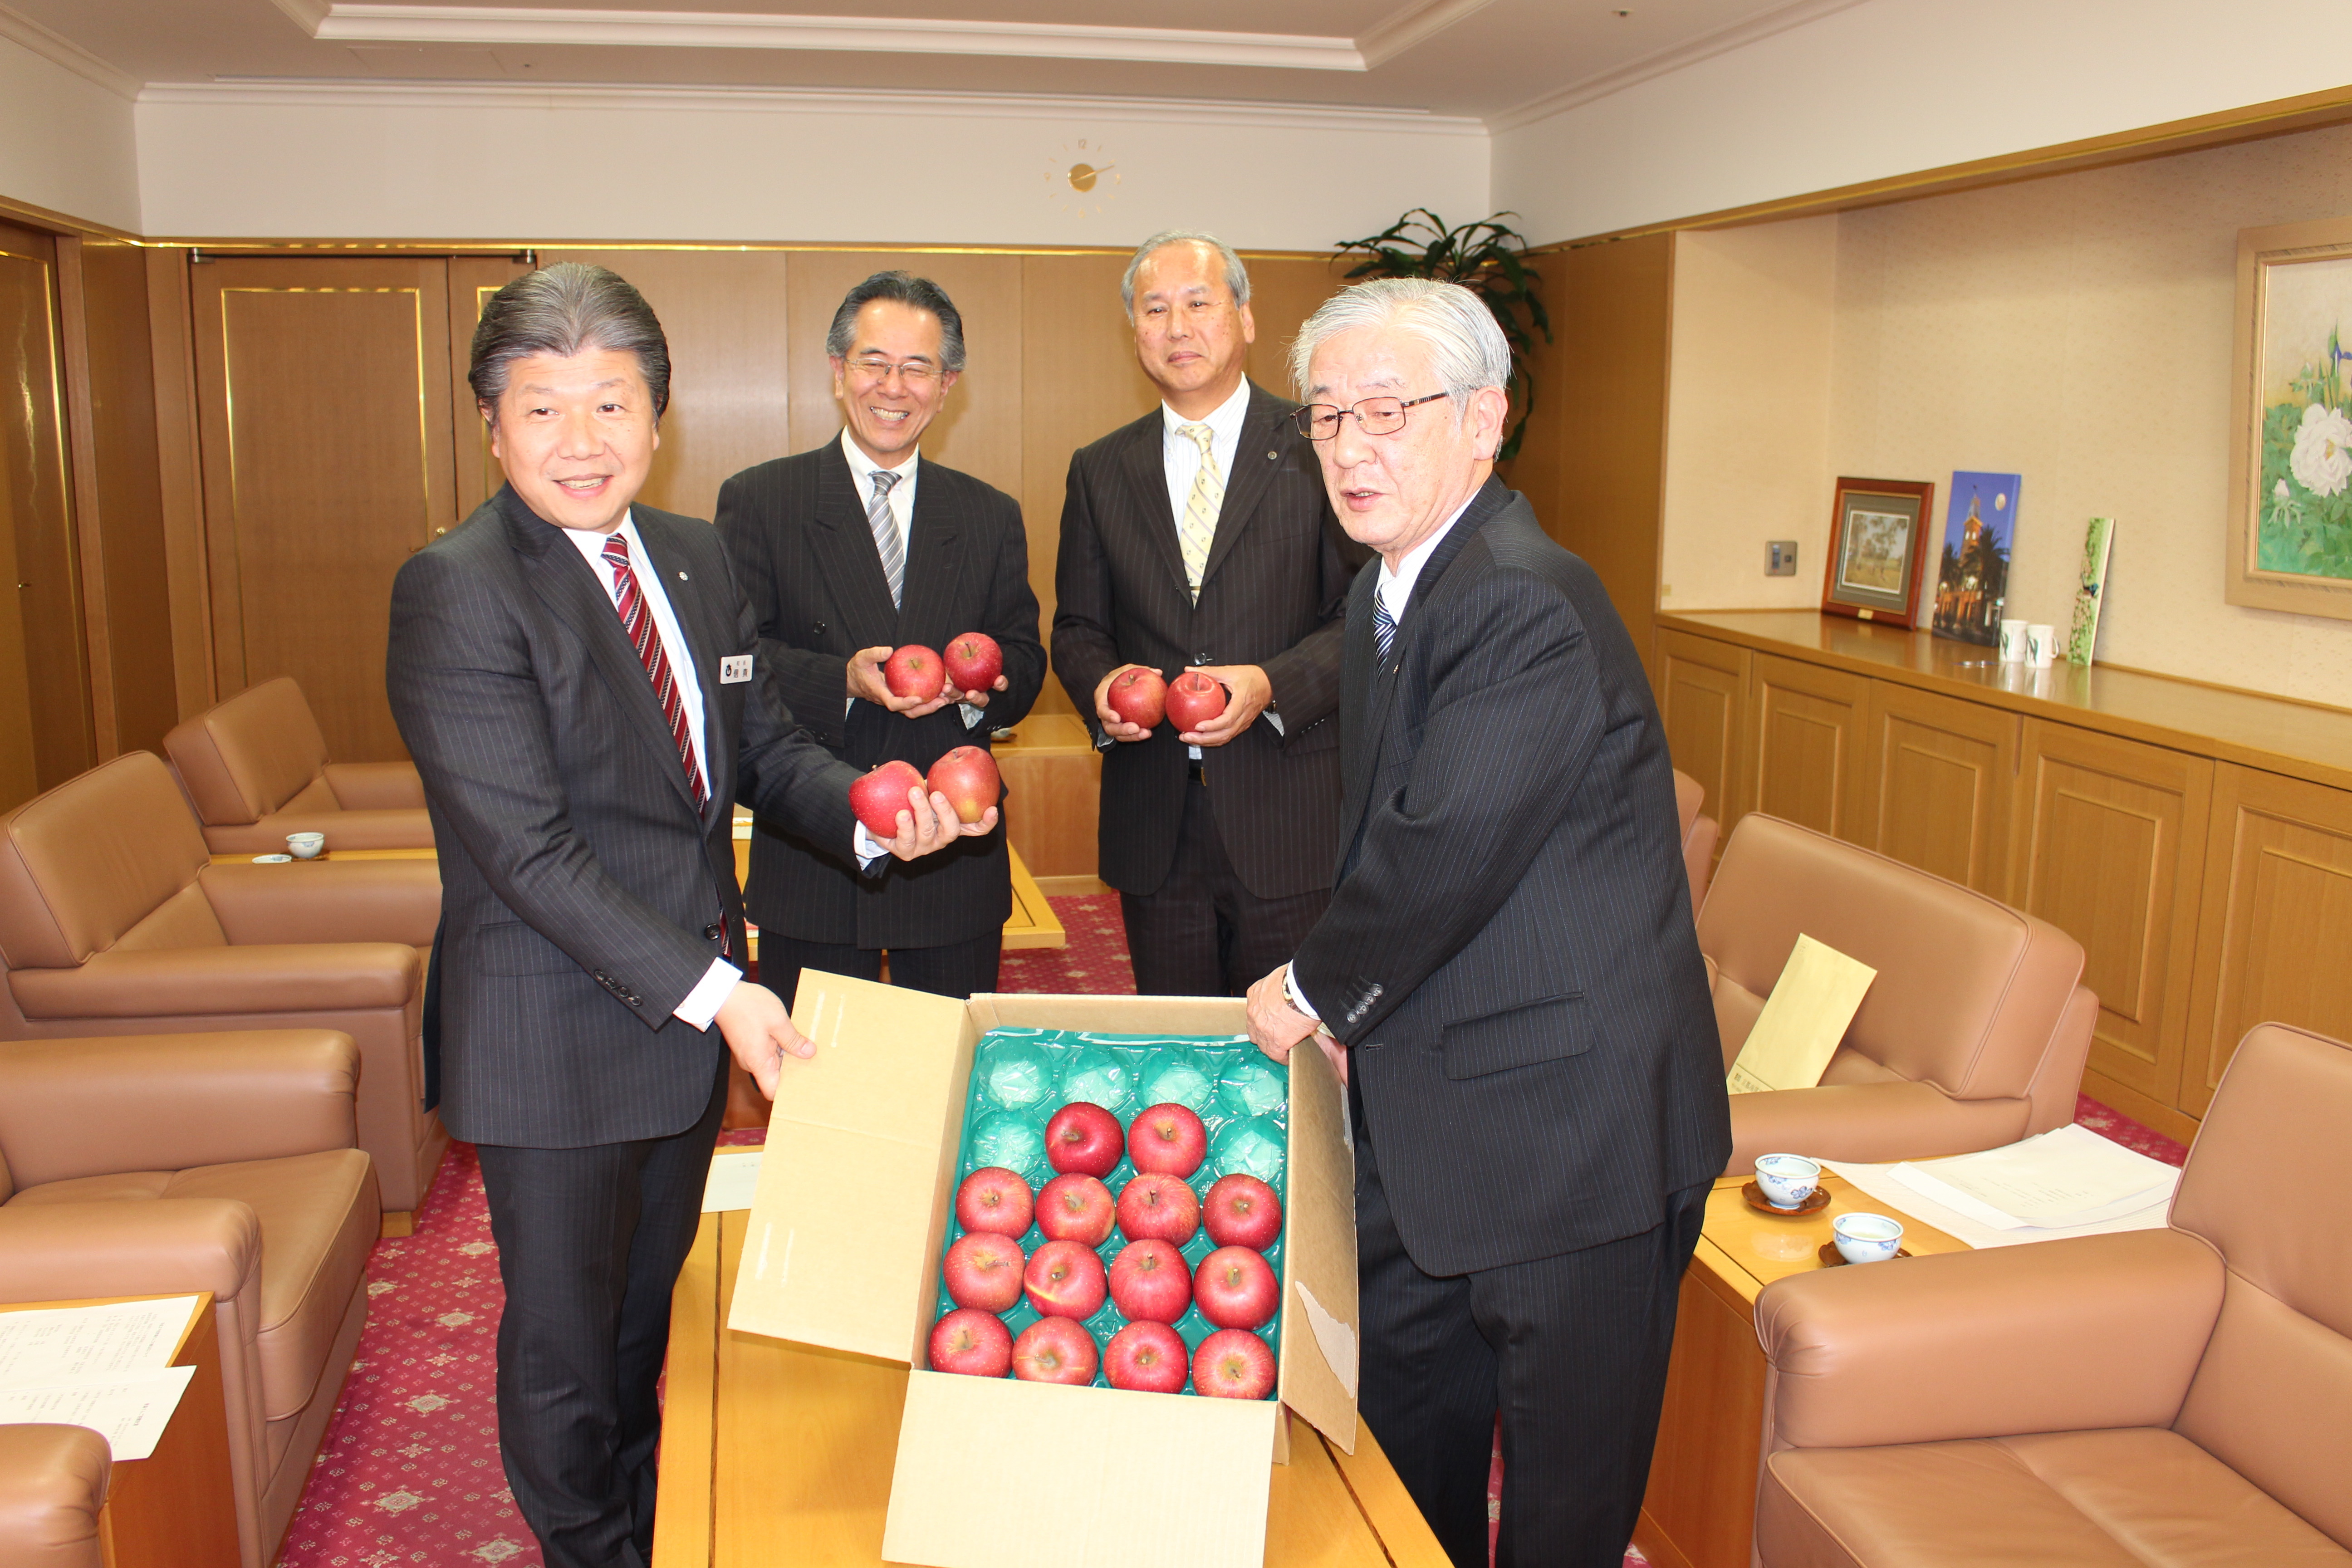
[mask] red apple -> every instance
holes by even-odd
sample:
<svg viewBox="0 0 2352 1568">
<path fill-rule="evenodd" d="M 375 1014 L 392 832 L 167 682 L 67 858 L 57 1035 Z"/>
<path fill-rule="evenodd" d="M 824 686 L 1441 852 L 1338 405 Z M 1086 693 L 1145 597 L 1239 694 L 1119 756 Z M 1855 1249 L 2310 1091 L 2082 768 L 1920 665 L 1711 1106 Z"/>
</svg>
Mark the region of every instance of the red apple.
<svg viewBox="0 0 2352 1568">
<path fill-rule="evenodd" d="M 1116 1258 L 1109 1271 L 1109 1294 L 1122 1315 L 1133 1321 L 1151 1321 L 1171 1324 L 1182 1316 L 1192 1301 L 1191 1272 L 1177 1247 L 1164 1240 L 1149 1239 L 1131 1242 Z"/>
<path fill-rule="evenodd" d="M 1032 1322 L 1011 1345 L 1013 1374 L 1021 1380 L 1081 1385 L 1092 1383 L 1099 1363 L 1099 1353 L 1092 1336 L 1081 1324 L 1068 1318 L 1047 1316 Z"/>
<path fill-rule="evenodd" d="M 1020 1245 L 1011 1237 L 986 1232 L 974 1232 L 960 1237 L 948 1249 L 942 1266 L 943 1282 L 956 1306 L 999 1313 L 1009 1310 L 1022 1298 L 1024 1259 Z"/>
<path fill-rule="evenodd" d="M 1139 667 L 1123 671 L 1111 681 L 1107 701 L 1111 710 L 1123 720 L 1148 730 L 1156 727 L 1164 717 L 1167 689 L 1162 678 L 1154 670 Z"/>
<path fill-rule="evenodd" d="M 929 1339 L 929 1365 L 936 1372 L 1003 1378 L 1012 1366 L 1014 1345 L 1011 1332 L 998 1317 L 988 1311 L 961 1307 L 942 1316 Z"/>
<path fill-rule="evenodd" d="M 1118 1196 L 1117 1212 L 1119 1229 L 1130 1241 L 1160 1240 L 1181 1246 L 1191 1239 L 1199 1228 L 1200 1213 L 1198 1198 L 1189 1185 L 1175 1176 L 1149 1172 L 1129 1180 Z"/>
<path fill-rule="evenodd" d="M 1193 1293 L 1202 1317 L 1220 1329 L 1255 1329 L 1274 1317 L 1279 1301 L 1279 1288 L 1276 1277 L 1262 1255 L 1247 1247 L 1223 1247 L 1205 1256 L 1194 1272 Z"/>
<path fill-rule="evenodd" d="M 1180 732 L 1194 731 L 1224 710 L 1228 699 L 1224 687 L 1214 679 L 1196 671 L 1182 674 L 1169 687 L 1165 700 L 1165 715 Z"/>
<path fill-rule="evenodd" d="M 944 649 L 943 664 L 947 679 L 959 692 L 989 691 L 1003 672 L 1003 652 L 994 639 L 983 633 L 969 632 L 951 640 Z"/>
<path fill-rule="evenodd" d="M 1115 1218 L 1115 1205 L 1108 1187 L 1097 1177 L 1073 1173 L 1052 1178 L 1037 1194 L 1035 1217 L 1038 1227 L 1048 1239 L 1074 1241 L 1091 1247 L 1100 1246 L 1109 1236 Z"/>
<path fill-rule="evenodd" d="M 965 744 L 950 751 L 933 763 L 925 784 L 931 793 L 946 795 L 960 822 L 967 824 L 979 822 L 989 808 L 998 804 L 1003 793 L 998 767 L 988 750 Z"/>
<path fill-rule="evenodd" d="M 1235 1173 L 1222 1177 L 1211 1186 L 1203 1205 L 1203 1226 L 1212 1240 L 1220 1247 L 1241 1247 L 1262 1252 L 1274 1244 L 1282 1232 L 1282 1210 L 1279 1198 L 1265 1182 L 1245 1173 Z"/>
<path fill-rule="evenodd" d="M 943 689 L 945 671 L 941 657 L 932 649 L 919 645 L 908 645 L 896 648 L 884 664 L 884 682 L 893 696 L 926 701 L 938 696 Z"/>
<path fill-rule="evenodd" d="M 1124 1152 L 1124 1133 L 1116 1117 L 1102 1107 L 1087 1101 L 1072 1101 L 1055 1111 L 1045 1125 L 1046 1155 L 1054 1169 L 1062 1173 L 1080 1173 L 1097 1177 L 1107 1176 L 1117 1167 Z"/>
<path fill-rule="evenodd" d="M 1128 1137 L 1128 1153 L 1139 1173 L 1160 1173 L 1188 1179 L 1202 1164 L 1207 1150 L 1207 1133 L 1199 1117 L 1186 1106 L 1171 1102 L 1153 1106 L 1135 1116 Z"/>
<path fill-rule="evenodd" d="M 1107 1295 L 1106 1274 L 1099 1258 L 1092 1249 L 1076 1241 L 1046 1241 L 1030 1259 L 1024 1281 L 1029 1303 L 1041 1314 L 1085 1320 L 1099 1310 Z"/>
<path fill-rule="evenodd" d="M 908 763 L 894 760 L 884 763 L 863 775 L 850 786 L 849 796 L 856 816 L 878 838 L 894 839 L 898 833 L 897 815 L 909 810 L 908 790 L 925 785 L 924 776 Z"/>
<path fill-rule="evenodd" d="M 956 1202 L 956 1219 L 966 1232 L 986 1232 L 1016 1238 L 1026 1234 L 1033 1221 L 1034 1199 L 1031 1187 L 1019 1174 L 1001 1167 L 983 1167 L 968 1175 L 959 1188 Z"/>
<path fill-rule="evenodd" d="M 1187 1380 L 1188 1351 L 1181 1338 L 1173 1329 L 1159 1321 L 1135 1321 L 1125 1326 L 1115 1334 L 1104 1354 L 1104 1373 L 1113 1388 L 1169 1394 L 1181 1393 Z"/>
<path fill-rule="evenodd" d="M 1274 1352 L 1260 1336 L 1244 1329 L 1230 1328 L 1207 1335 L 1192 1355 L 1192 1382 L 1195 1393 L 1200 1395 L 1252 1400 L 1264 1400 L 1273 1392 L 1277 1376 Z"/>
</svg>

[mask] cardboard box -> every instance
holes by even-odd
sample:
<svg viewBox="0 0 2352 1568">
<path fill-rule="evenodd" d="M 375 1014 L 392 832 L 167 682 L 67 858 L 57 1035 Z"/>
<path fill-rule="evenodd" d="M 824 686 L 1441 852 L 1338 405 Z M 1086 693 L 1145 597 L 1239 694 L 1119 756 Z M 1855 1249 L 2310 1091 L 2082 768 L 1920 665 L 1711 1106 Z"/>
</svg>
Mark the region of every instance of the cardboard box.
<svg viewBox="0 0 2352 1568">
<path fill-rule="evenodd" d="M 1292 1060 L 1278 1401 L 1248 1402 L 933 1373 L 925 1367 L 975 1046 L 1000 1025 L 1208 1037 L 1244 1032 L 1244 1005 L 1236 999 L 992 994 L 967 1002 L 804 971 L 793 1016 L 817 1055 L 786 1059 L 730 1315 L 730 1328 L 910 1366 L 884 1542 L 886 1560 L 936 1568 L 1255 1568 L 1263 1562 L 1271 1464 L 1286 1461 L 1286 1405 L 1349 1453 L 1355 1449 L 1358 1329 L 1353 1163 L 1344 1090 L 1319 1050 L 1301 1049 Z"/>
</svg>

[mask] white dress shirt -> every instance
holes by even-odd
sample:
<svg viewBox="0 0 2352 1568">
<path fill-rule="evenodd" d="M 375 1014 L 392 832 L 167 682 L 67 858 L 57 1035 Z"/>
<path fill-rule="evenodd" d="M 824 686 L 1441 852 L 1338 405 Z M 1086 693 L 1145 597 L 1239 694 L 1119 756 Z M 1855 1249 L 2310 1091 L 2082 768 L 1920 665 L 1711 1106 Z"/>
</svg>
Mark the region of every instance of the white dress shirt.
<svg viewBox="0 0 2352 1568">
<path fill-rule="evenodd" d="M 1185 419 L 1163 400 L 1163 463 L 1171 499 L 1171 513 L 1181 531 L 1201 459 L 1201 450 L 1192 438 L 1181 433 L 1181 426 L 1203 422 L 1212 428 L 1211 447 L 1225 488 L 1230 489 L 1249 402 L 1250 385 L 1245 377 L 1227 400 L 1200 421 Z M 1283 728 L 1278 715 L 1270 710 L 1261 714 L 1279 733 Z M 1190 758 L 1198 761 L 1203 753 L 1198 745 L 1188 747 Z"/>
</svg>

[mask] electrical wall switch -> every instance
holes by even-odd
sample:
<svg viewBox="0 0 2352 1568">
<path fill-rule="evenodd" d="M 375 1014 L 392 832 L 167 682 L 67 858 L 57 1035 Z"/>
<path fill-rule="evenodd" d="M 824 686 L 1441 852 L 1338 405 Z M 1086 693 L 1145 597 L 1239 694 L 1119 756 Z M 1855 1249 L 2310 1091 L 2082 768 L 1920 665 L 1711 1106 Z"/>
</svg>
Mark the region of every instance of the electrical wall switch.
<svg viewBox="0 0 2352 1568">
<path fill-rule="evenodd" d="M 1768 541 L 1767 576 L 1791 576 L 1795 574 L 1797 561 L 1797 543 L 1793 541 Z"/>
</svg>

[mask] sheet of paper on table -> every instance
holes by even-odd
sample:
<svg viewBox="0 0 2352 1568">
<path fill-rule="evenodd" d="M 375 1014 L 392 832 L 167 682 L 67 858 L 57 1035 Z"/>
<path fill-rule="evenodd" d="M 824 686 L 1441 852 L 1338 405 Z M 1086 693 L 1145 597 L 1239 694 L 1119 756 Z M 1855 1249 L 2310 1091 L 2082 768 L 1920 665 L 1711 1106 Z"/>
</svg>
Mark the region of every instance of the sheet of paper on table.
<svg viewBox="0 0 2352 1568">
<path fill-rule="evenodd" d="M 2067 1237 L 2162 1227 L 2167 1223 L 2169 1201 L 2179 1173 L 2168 1166 L 2169 1178 L 2150 1194 L 2144 1206 L 2114 1217 L 2060 1226 L 1995 1226 L 1961 1208 L 1949 1206 L 1896 1176 L 1897 1164 L 1826 1161 L 1827 1168 L 1846 1179 L 1862 1193 L 1902 1213 L 1941 1230 L 1976 1248 L 2010 1246 Z"/>
<path fill-rule="evenodd" d="M 1726 1079 L 1727 1089 L 1733 1094 L 1817 1086 L 1876 973 L 1874 969 L 1801 933 Z"/>
<path fill-rule="evenodd" d="M 722 1150 L 713 1154 L 701 1208 L 706 1213 L 750 1209 L 756 1188 L 763 1152 L 761 1149 Z"/>
<path fill-rule="evenodd" d="M 99 1305 L 0 1312 L 0 1389 L 41 1386 L 81 1379 L 161 1369 L 168 1365 L 199 1300 L 194 1295 Z"/>
<path fill-rule="evenodd" d="M 1999 1228 L 2069 1226 L 2121 1217 L 2168 1197 L 2179 1173 L 2177 1169 L 2116 1143 L 2079 1125 L 2069 1125 L 1999 1149 L 1926 1162 L 1906 1162 L 1895 1167 L 1895 1177 L 1910 1189 Z"/>
<path fill-rule="evenodd" d="M 151 1458 L 196 1368 L 182 1364 L 42 1387 L 0 1389 L 0 1424 L 50 1423 L 90 1427 L 106 1436 L 116 1462 Z"/>
</svg>

